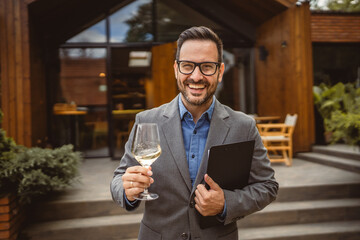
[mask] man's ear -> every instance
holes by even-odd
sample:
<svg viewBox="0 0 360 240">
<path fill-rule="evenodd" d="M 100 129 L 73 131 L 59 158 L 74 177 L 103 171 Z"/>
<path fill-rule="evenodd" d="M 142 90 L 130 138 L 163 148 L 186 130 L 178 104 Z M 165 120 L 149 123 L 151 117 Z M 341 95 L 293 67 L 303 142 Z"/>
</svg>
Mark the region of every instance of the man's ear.
<svg viewBox="0 0 360 240">
<path fill-rule="evenodd" d="M 222 80 L 225 68 L 224 62 L 223 64 L 222 62 L 219 68 L 219 73 L 218 82 L 220 83 Z"/>
<path fill-rule="evenodd" d="M 176 60 L 174 62 L 174 70 L 175 78 L 177 79 L 178 66 Z"/>
</svg>

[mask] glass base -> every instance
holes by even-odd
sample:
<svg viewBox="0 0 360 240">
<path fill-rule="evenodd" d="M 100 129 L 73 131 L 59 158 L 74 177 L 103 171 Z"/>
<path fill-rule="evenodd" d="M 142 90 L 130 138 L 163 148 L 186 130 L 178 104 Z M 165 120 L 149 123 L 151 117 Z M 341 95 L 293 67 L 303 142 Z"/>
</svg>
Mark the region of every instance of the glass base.
<svg viewBox="0 0 360 240">
<path fill-rule="evenodd" d="M 159 197 L 158 194 L 154 193 L 140 193 L 138 197 L 135 197 L 136 200 L 146 201 L 153 200 L 157 199 Z"/>
</svg>

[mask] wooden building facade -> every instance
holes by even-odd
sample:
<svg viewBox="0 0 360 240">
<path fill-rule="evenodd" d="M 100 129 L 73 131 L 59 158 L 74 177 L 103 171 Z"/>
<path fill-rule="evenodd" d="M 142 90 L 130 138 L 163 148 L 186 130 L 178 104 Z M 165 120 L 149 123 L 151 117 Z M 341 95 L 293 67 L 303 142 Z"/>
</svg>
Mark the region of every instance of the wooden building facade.
<svg viewBox="0 0 360 240">
<path fill-rule="evenodd" d="M 98 1 L 80 0 L 76 1 L 66 0 L 55 1 L 37 0 L 0 0 L 0 52 L 1 86 L 1 108 L 5 115 L 2 126 L 17 143 L 29 146 L 39 145 L 49 137 L 49 116 L 53 105 L 48 101 L 54 96 L 49 96 L 49 82 L 60 77 L 58 51 L 61 44 L 84 29 L 103 18 L 107 14 L 132 1 L 104 0 L 100 5 Z M 312 93 L 313 78 L 312 71 L 312 55 L 310 25 L 310 12 L 308 3 L 296 4 L 296 0 L 266 0 L 226 1 L 220 5 L 217 1 L 198 1 L 182 0 L 180 2 L 205 15 L 238 34 L 242 38 L 236 43 L 227 43 L 251 48 L 253 53 L 253 72 L 252 76 L 256 89 L 254 97 L 257 115 L 278 115 L 284 118 L 287 113 L 295 113 L 299 115 L 294 136 L 294 151 L 309 151 L 314 141 L 314 123 Z M 170 93 L 167 87 L 171 73 L 158 77 L 157 81 L 147 86 L 149 92 L 153 92 L 153 97 L 147 96 L 147 101 L 156 106 L 169 100 L 176 92 L 176 87 L 173 83 Z M 153 68 L 153 73 L 161 72 L 163 65 L 160 64 Z M 154 49 L 153 54 L 161 55 L 161 51 Z M 167 45 L 171 52 L 175 45 Z"/>
</svg>

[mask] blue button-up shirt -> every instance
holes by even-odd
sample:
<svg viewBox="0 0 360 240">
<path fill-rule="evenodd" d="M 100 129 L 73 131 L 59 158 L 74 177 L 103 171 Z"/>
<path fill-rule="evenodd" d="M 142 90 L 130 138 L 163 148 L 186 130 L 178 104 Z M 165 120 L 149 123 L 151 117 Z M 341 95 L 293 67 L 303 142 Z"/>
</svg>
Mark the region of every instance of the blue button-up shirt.
<svg viewBox="0 0 360 240">
<path fill-rule="evenodd" d="M 180 96 L 179 98 L 179 108 L 182 128 L 183 138 L 189 169 L 192 187 L 194 183 L 202 160 L 207 139 L 208 133 L 210 126 L 211 117 L 214 110 L 215 101 L 215 97 L 214 97 L 211 105 L 206 112 L 204 112 L 197 122 L 196 125 L 191 114 L 185 107 Z M 218 215 L 223 222 L 226 215 L 226 201 L 225 203 L 223 213 Z"/>
<path fill-rule="evenodd" d="M 179 109 L 181 121 L 183 137 L 189 169 L 191 181 L 192 186 L 194 184 L 203 156 L 206 143 L 212 115 L 214 110 L 215 102 L 215 97 L 214 97 L 211 105 L 206 112 L 204 112 L 197 122 L 196 125 L 191 114 L 186 108 L 182 102 L 181 97 L 179 97 Z M 225 203 L 223 213 L 218 215 L 223 222 L 226 215 L 226 201 Z M 131 202 L 125 197 L 125 200 L 128 206 L 134 207 L 137 200 Z"/>
<path fill-rule="evenodd" d="M 195 125 L 192 114 L 185 108 L 180 96 L 179 98 L 179 107 L 182 129 L 184 143 L 190 175 L 192 185 L 194 184 L 201 162 L 203 156 L 206 143 L 212 115 L 214 109 L 215 101 L 215 97 L 213 97 L 213 101 L 211 105 L 206 112 L 203 113 Z"/>
</svg>

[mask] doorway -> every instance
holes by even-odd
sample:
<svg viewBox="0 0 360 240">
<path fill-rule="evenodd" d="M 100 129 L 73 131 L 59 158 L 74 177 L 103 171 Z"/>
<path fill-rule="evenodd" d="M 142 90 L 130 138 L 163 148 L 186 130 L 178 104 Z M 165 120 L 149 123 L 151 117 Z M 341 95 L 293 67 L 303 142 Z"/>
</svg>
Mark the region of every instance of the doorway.
<svg viewBox="0 0 360 240">
<path fill-rule="evenodd" d="M 176 47 L 175 41 L 180 33 L 191 26 L 200 25 L 208 26 L 218 33 L 224 42 L 224 46 L 230 44 L 236 47 L 244 43 L 236 33 L 221 25 L 182 2 L 163 0 L 136 0 L 119 5 L 119 9 L 115 11 L 109 11 L 104 18 L 66 41 L 60 48 L 60 80 L 52 79 L 49 85 L 50 90 L 57 97 L 51 97 L 50 104 L 52 108 L 55 104 L 60 103 L 75 106 L 78 111 L 86 113 L 72 117 L 56 116 L 56 120 L 52 121 L 51 140 L 54 147 L 67 143 L 75 143 L 77 150 L 83 152 L 85 157 L 105 157 L 120 158 L 123 154 L 124 145 L 129 135 L 136 113 L 162 104 L 171 100 L 177 93 L 176 81 L 172 70 L 175 57 Z M 238 98 L 237 85 L 233 87 L 232 81 L 240 76 L 239 71 L 235 67 L 224 76 L 228 79 L 221 94 L 230 106 L 235 103 L 242 104 Z M 68 134 L 67 129 L 75 121 L 75 126 Z M 232 59 L 237 60 L 237 54 L 230 53 Z M 100 48 L 103 53 L 99 59 L 97 52 Z M 77 137 L 75 142 L 73 138 L 67 138 L 68 135 Z M 65 60 L 73 64 L 64 65 Z M 238 110 L 244 107 L 235 106 Z"/>
<path fill-rule="evenodd" d="M 144 46 L 142 47 L 112 47 L 110 51 L 110 77 L 109 86 L 110 92 L 109 96 L 111 124 L 110 127 L 110 151 L 113 158 L 120 158 L 124 152 L 124 146 L 134 123 L 136 114 L 146 109 L 146 93 L 145 86 L 151 77 L 151 47 Z"/>
</svg>

